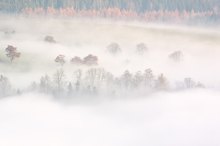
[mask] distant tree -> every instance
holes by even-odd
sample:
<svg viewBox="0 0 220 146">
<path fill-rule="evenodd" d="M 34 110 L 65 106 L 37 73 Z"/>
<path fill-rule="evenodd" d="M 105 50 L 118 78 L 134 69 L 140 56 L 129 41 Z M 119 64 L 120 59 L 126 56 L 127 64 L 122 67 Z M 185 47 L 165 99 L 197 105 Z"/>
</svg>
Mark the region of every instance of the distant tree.
<svg viewBox="0 0 220 146">
<path fill-rule="evenodd" d="M 42 76 L 40 80 L 40 91 L 45 93 L 49 93 L 51 89 L 51 81 L 49 76 L 47 75 L 43 76 Z"/>
<path fill-rule="evenodd" d="M 84 63 L 82 59 L 80 57 L 76 56 L 73 58 L 72 58 L 70 62 L 73 64 L 78 65 L 82 65 Z"/>
<path fill-rule="evenodd" d="M 149 67 L 149 69 L 146 69 L 143 75 L 144 85 L 148 87 L 153 87 L 154 76 L 152 71 Z"/>
<path fill-rule="evenodd" d="M 0 97 L 3 97 L 9 95 L 11 91 L 11 86 L 9 81 L 8 78 L 2 75 L 0 75 Z"/>
<path fill-rule="evenodd" d="M 146 45 L 143 43 L 141 43 L 137 45 L 136 48 L 136 52 L 141 55 L 142 55 L 148 50 Z"/>
<path fill-rule="evenodd" d="M 68 94 L 68 95 L 72 95 L 73 91 L 72 83 L 70 82 L 69 82 L 68 87 L 68 92 L 67 90 Z"/>
<path fill-rule="evenodd" d="M 121 48 L 120 48 L 119 44 L 116 43 L 112 43 L 107 46 L 107 51 L 110 53 L 114 55 L 120 53 L 121 52 Z"/>
<path fill-rule="evenodd" d="M 21 53 L 19 52 L 17 52 L 17 48 L 13 46 L 9 45 L 8 46 L 5 50 L 6 51 L 6 55 L 10 60 L 11 64 L 12 62 L 15 58 L 19 58 Z"/>
<path fill-rule="evenodd" d="M 63 69 L 59 69 L 59 71 L 58 69 L 54 75 L 54 81 L 53 79 L 55 86 L 56 92 L 58 92 L 58 93 L 62 91 L 64 89 L 65 83 L 65 79 L 64 81 L 65 76 L 64 71 Z"/>
<path fill-rule="evenodd" d="M 80 69 L 76 69 L 78 70 L 74 71 L 73 76 L 74 74 L 74 80 L 77 81 L 81 81 L 82 74 L 82 70 Z"/>
<path fill-rule="evenodd" d="M 184 81 L 186 88 L 194 88 L 196 85 L 196 83 L 190 78 L 185 78 Z"/>
<path fill-rule="evenodd" d="M 157 84 L 156 85 L 157 89 L 162 89 L 163 90 L 168 88 L 168 82 L 166 78 L 163 74 L 160 74 L 157 79 Z"/>
<path fill-rule="evenodd" d="M 135 87 L 139 87 L 142 83 L 143 82 L 143 78 L 144 78 L 141 72 L 142 71 L 140 71 L 136 72 L 136 74 L 134 76 L 133 82 Z"/>
<path fill-rule="evenodd" d="M 122 85 L 124 85 L 125 88 L 127 88 L 131 87 L 132 83 L 132 74 L 127 70 L 126 70 L 121 77 Z"/>
<path fill-rule="evenodd" d="M 196 85 L 197 88 L 205 88 L 205 85 L 204 85 L 200 82 L 199 81 Z"/>
<path fill-rule="evenodd" d="M 97 73 L 97 69 L 96 68 L 92 68 L 88 70 L 87 71 L 85 75 L 85 80 L 89 87 L 90 85 L 91 89 L 93 87 L 96 85 Z"/>
<path fill-rule="evenodd" d="M 30 91 L 35 91 L 39 88 L 38 87 L 37 83 L 33 81 L 30 85 L 29 88 Z"/>
<path fill-rule="evenodd" d="M 75 90 L 77 93 L 80 89 L 80 81 L 77 81 L 75 84 Z"/>
<path fill-rule="evenodd" d="M 82 59 L 80 57 L 76 56 L 73 58 L 72 58 L 70 62 L 73 64 L 80 65 L 88 65 L 86 66 L 98 65 L 98 57 L 91 54 L 88 55 Z"/>
<path fill-rule="evenodd" d="M 180 51 L 176 51 L 172 53 L 169 55 L 169 58 L 173 60 L 174 61 L 178 62 L 182 60 L 183 58 L 183 53 Z"/>
<path fill-rule="evenodd" d="M 73 75 L 74 75 L 75 89 L 77 92 L 79 91 L 81 83 L 82 74 L 82 70 L 79 69 L 75 71 Z"/>
<path fill-rule="evenodd" d="M 83 62 L 85 65 L 90 65 L 88 66 L 93 65 L 98 65 L 98 57 L 90 54 L 88 56 L 84 57 Z"/>
<path fill-rule="evenodd" d="M 65 56 L 63 55 L 58 55 L 55 60 L 55 62 L 60 64 L 62 67 L 65 63 Z"/>
<path fill-rule="evenodd" d="M 44 41 L 51 43 L 56 43 L 56 42 L 53 36 L 46 36 L 44 39 Z"/>
</svg>

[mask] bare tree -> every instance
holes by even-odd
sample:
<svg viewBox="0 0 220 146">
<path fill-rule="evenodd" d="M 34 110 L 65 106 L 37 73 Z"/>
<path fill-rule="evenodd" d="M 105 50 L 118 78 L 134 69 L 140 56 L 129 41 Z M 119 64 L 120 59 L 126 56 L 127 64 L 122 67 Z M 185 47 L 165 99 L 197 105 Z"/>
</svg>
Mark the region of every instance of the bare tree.
<svg viewBox="0 0 220 146">
<path fill-rule="evenodd" d="M 186 88 L 194 88 L 196 85 L 196 83 L 190 78 L 185 78 L 184 81 Z"/>
<path fill-rule="evenodd" d="M 68 89 L 67 93 L 68 91 L 68 95 L 72 95 L 73 91 L 72 83 L 70 82 L 69 82 L 67 90 Z"/>
<path fill-rule="evenodd" d="M 59 71 L 58 69 L 54 75 L 54 81 L 57 92 L 61 92 L 63 89 L 65 85 L 65 81 L 64 80 L 65 76 L 64 71 L 63 69 L 59 69 Z"/>
<path fill-rule="evenodd" d="M 46 93 L 48 93 L 51 89 L 51 81 L 48 75 L 44 75 L 46 76 L 42 76 L 40 80 L 40 91 Z"/>
<path fill-rule="evenodd" d="M 13 46 L 9 45 L 8 46 L 5 50 L 6 51 L 6 55 L 10 60 L 11 64 L 12 62 L 15 58 L 19 58 L 21 53 L 19 52 L 17 52 L 17 48 Z"/>
<path fill-rule="evenodd" d="M 176 51 L 172 53 L 169 55 L 169 58 L 176 62 L 178 62 L 182 60 L 183 58 L 183 53 L 180 51 Z"/>
<path fill-rule="evenodd" d="M 10 95 L 11 90 L 11 86 L 9 81 L 8 78 L 2 75 L 0 75 L 0 96 L 4 96 L 3 97 L 8 95 L 9 93 Z"/>
<path fill-rule="evenodd" d="M 74 80 L 75 84 L 75 90 L 78 91 L 79 91 L 81 83 L 82 73 L 83 72 L 79 69 L 75 71 L 74 74 L 74 78 L 75 82 Z"/>
</svg>

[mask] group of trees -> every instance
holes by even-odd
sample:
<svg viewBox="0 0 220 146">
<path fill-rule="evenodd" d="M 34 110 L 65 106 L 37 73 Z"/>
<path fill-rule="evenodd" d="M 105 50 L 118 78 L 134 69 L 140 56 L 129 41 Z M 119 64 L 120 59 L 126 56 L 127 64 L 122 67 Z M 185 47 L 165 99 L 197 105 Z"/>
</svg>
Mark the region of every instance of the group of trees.
<svg viewBox="0 0 220 146">
<path fill-rule="evenodd" d="M 145 93 L 150 91 L 167 90 L 172 89 L 166 77 L 162 74 L 158 75 L 154 75 L 151 69 L 147 69 L 143 72 L 139 71 L 135 73 L 131 73 L 131 72 L 127 70 L 120 76 L 115 76 L 111 73 L 107 71 L 103 68 L 89 68 L 85 72 L 80 69 L 76 70 L 73 74 L 72 80 L 66 80 L 64 71 L 62 66 L 66 63 L 65 56 L 63 55 L 59 55 L 55 58 L 55 62 L 60 64 L 62 68 L 55 72 L 53 76 L 46 75 L 41 77 L 39 82 L 33 82 L 30 87 L 26 90 L 21 91 L 16 89 L 13 89 L 7 77 L 3 75 L 0 75 L 0 97 L 3 97 L 15 94 L 19 94 L 26 91 L 35 91 L 43 93 L 51 94 L 55 96 L 65 96 L 71 97 L 75 95 L 110 95 L 108 96 L 120 95 L 124 93 Z M 77 65 L 82 64 L 90 66 L 98 64 L 98 57 L 90 54 L 82 59 L 76 56 L 69 61 Z M 204 87 L 201 83 L 193 81 L 191 78 L 186 78 L 181 82 L 177 82 L 175 89 L 183 89 L 200 87 Z M 20 57 L 20 52 L 18 52 L 16 47 L 8 45 L 5 50 L 7 56 L 11 62 L 16 58 Z M 112 43 L 105 48 L 111 53 L 116 54 L 122 51 L 120 47 L 117 43 Z M 167 56 L 171 59 L 175 61 L 181 61 L 183 57 L 183 53 L 180 51 L 176 51 Z M 136 50 L 139 54 L 143 54 L 148 49 L 144 43 L 140 43 L 136 45 Z"/>
<path fill-rule="evenodd" d="M 194 20 L 198 20 L 215 21 L 219 21 L 220 14 L 218 8 L 212 9 L 214 10 L 201 11 L 197 11 L 193 10 L 189 11 L 183 10 L 184 11 L 174 10 L 162 10 L 164 9 L 156 10 L 150 10 L 140 13 L 137 12 L 129 9 L 130 10 L 121 9 L 116 7 L 110 8 L 105 8 L 96 10 L 96 9 L 77 10 L 71 7 L 72 8 L 63 8 L 57 9 L 50 7 L 45 9 L 41 7 L 37 8 L 24 8 L 22 11 L 23 14 L 28 15 L 43 15 L 60 16 L 81 17 L 90 17 L 88 18 L 97 17 L 105 18 L 124 19 L 133 19 L 145 21 L 159 21 L 178 22 Z"/>
<path fill-rule="evenodd" d="M 93 17 L 122 18 L 131 19 L 135 18 L 148 21 L 179 21 L 196 19 L 197 20 L 208 20 L 219 21 L 220 9 L 220 4 L 218 0 L 186 0 L 182 1 L 178 0 L 119 0 L 0 0 L 0 10 L 7 12 L 21 12 L 28 15 L 47 15 L 62 16 L 89 17 L 89 18 Z"/>
<path fill-rule="evenodd" d="M 88 55 L 82 59 L 81 58 L 77 56 L 73 57 L 70 61 L 70 63 L 77 65 L 84 65 L 89 66 L 98 65 L 98 57 L 91 54 Z M 61 65 L 62 66 L 66 63 L 65 56 L 66 55 L 59 55 L 55 58 L 55 62 Z"/>
<path fill-rule="evenodd" d="M 185 0 L 183 1 L 175 0 L 125 0 L 0 0 L 0 5 L 3 11 L 12 11 L 17 12 L 27 7 L 34 8 L 42 7 L 43 9 L 50 7 L 57 9 L 69 7 L 73 8 L 76 10 L 80 10 L 91 9 L 98 10 L 106 8 L 111 8 L 115 7 L 120 9 L 121 10 L 132 10 L 138 12 L 138 13 L 147 11 L 152 10 L 167 10 L 171 11 L 175 10 L 184 11 L 184 10 L 189 11 L 193 10 L 198 11 L 208 11 L 213 10 L 213 8 L 220 5 L 218 0 Z"/>
<path fill-rule="evenodd" d="M 52 95 L 56 97 L 72 97 L 81 95 L 92 96 L 97 96 L 101 95 L 110 96 L 117 96 L 124 95 L 126 92 L 128 96 L 129 95 L 134 93 L 141 94 L 146 94 L 152 92 L 164 90 L 171 90 L 172 88 L 169 83 L 168 79 L 163 74 L 157 75 L 153 74 L 152 69 L 147 69 L 143 72 L 139 71 L 135 73 L 131 73 L 131 72 L 127 70 L 121 75 L 116 77 L 111 73 L 102 68 L 91 68 L 85 71 L 79 69 L 75 70 L 71 79 L 66 81 L 66 76 L 63 69 L 59 69 L 51 76 L 46 75 L 42 76 L 38 82 L 33 82 L 28 89 L 21 91 L 19 90 L 13 90 L 7 77 L 0 75 L 0 97 L 8 96 L 15 94 L 20 94 L 21 92 L 30 91 L 38 92 Z M 185 78 L 182 82 L 178 82 L 178 85 L 173 89 L 187 89 L 191 88 L 204 87 L 201 83 L 197 83 L 190 78 Z"/>
</svg>

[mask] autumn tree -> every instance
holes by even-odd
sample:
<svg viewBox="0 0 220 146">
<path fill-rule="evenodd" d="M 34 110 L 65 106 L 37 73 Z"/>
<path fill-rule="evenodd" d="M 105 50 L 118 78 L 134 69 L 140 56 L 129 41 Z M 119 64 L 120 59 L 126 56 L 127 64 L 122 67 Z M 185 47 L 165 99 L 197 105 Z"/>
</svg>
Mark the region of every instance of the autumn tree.
<svg viewBox="0 0 220 146">
<path fill-rule="evenodd" d="M 6 51 L 6 55 L 10 60 L 11 64 L 12 62 L 15 58 L 19 58 L 21 53 L 19 52 L 17 52 L 17 48 L 13 46 L 9 45 L 8 46 L 5 50 Z"/>
</svg>

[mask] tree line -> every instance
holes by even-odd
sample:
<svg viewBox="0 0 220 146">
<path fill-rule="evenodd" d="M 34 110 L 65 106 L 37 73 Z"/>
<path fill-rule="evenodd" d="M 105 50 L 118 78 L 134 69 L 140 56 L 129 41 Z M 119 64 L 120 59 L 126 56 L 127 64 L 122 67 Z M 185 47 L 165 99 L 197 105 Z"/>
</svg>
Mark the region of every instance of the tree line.
<svg viewBox="0 0 220 146">
<path fill-rule="evenodd" d="M 138 13 L 142 13 L 147 11 L 158 10 L 165 10 L 172 11 L 177 10 L 182 12 L 183 11 L 190 11 L 194 10 L 196 12 L 207 11 L 211 11 L 216 8 L 216 9 L 219 8 L 220 4 L 219 5 L 219 0 L 169 0 L 0 0 L 0 5 L 1 11 L 14 12 L 18 12 L 25 8 L 29 7 L 30 8 L 37 8 L 41 7 L 45 9 L 49 7 L 51 7 L 57 9 L 69 7 L 73 8 L 76 10 L 87 10 L 92 9 L 96 10 L 108 8 L 118 8 L 121 10 L 130 10 L 134 11 Z"/>
<path fill-rule="evenodd" d="M 59 64 L 56 71 L 52 76 L 44 75 L 40 77 L 39 81 L 34 81 L 30 86 L 25 89 L 17 89 L 13 88 L 10 82 L 10 79 L 4 75 L 0 75 L 0 97 L 3 97 L 20 94 L 24 92 L 35 92 L 47 94 L 52 95 L 55 97 L 71 97 L 98 96 L 123 96 L 126 92 L 128 96 L 129 95 L 134 94 L 134 95 L 139 94 L 145 95 L 152 92 L 164 90 L 170 90 L 174 89 L 176 90 L 183 89 L 200 88 L 205 86 L 199 82 L 195 82 L 190 78 L 186 78 L 182 81 L 176 82 L 174 86 L 170 84 L 166 76 L 162 73 L 158 75 L 154 74 L 151 68 L 147 68 L 147 69 L 143 71 L 131 72 L 129 70 L 125 70 L 120 76 L 116 76 L 102 68 L 97 67 L 98 63 L 98 57 L 90 54 L 82 59 L 76 56 L 70 60 L 70 63 L 74 65 L 76 69 L 72 74 L 71 78 L 66 79 L 66 74 L 64 70 L 64 66 L 66 62 L 65 55 L 58 55 L 53 62 Z M 5 48 L 5 54 L 8 58 L 10 63 L 13 63 L 13 61 L 21 56 L 21 54 L 17 48 L 13 46 L 9 45 Z M 115 42 L 110 44 L 106 47 L 107 51 L 112 55 L 117 55 L 122 52 L 121 47 Z M 175 51 L 167 56 L 173 61 L 178 62 L 183 59 L 183 53 L 180 51 Z M 135 52 L 139 55 L 144 54 L 148 50 L 147 46 L 143 43 L 138 43 Z M 86 70 L 83 70 L 81 66 L 86 66 Z"/>
<path fill-rule="evenodd" d="M 51 95 L 55 97 L 67 98 L 82 97 L 100 97 L 98 96 L 117 97 L 135 95 L 135 96 L 142 95 L 147 95 L 150 93 L 158 91 L 181 90 L 187 89 L 198 88 L 204 88 L 204 85 L 199 82 L 195 82 L 190 78 L 186 78 L 182 81 L 177 82 L 173 88 L 167 78 L 164 74 L 155 75 L 151 69 L 149 68 L 143 71 L 138 71 L 134 73 L 130 72 L 129 70 L 125 70 L 120 76 L 115 76 L 111 73 L 107 71 L 103 68 L 95 68 L 93 67 L 86 70 L 83 70 L 79 68 L 74 71 L 72 75 L 71 79 L 67 80 L 65 71 L 62 67 L 57 69 L 55 73 L 51 76 L 47 75 L 42 75 L 38 81 L 34 81 L 25 89 L 17 89 L 13 88 L 9 78 L 3 75 L 0 75 L 0 97 L 5 97 L 14 95 L 18 95 L 26 92 L 33 92 L 46 94 Z"/>
</svg>

